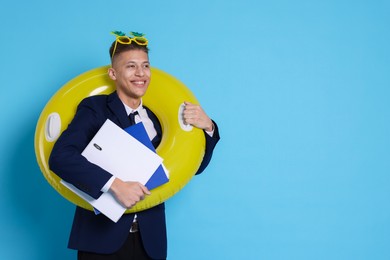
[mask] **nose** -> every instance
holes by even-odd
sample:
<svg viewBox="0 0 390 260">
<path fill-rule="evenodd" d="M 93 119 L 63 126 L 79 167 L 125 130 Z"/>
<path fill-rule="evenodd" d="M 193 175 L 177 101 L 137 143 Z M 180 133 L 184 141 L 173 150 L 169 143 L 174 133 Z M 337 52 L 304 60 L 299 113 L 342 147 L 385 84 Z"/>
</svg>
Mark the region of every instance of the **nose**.
<svg viewBox="0 0 390 260">
<path fill-rule="evenodd" d="M 144 76 L 145 72 L 144 74 L 144 70 L 142 66 L 138 67 L 137 67 L 135 75 L 138 76 Z"/>
</svg>

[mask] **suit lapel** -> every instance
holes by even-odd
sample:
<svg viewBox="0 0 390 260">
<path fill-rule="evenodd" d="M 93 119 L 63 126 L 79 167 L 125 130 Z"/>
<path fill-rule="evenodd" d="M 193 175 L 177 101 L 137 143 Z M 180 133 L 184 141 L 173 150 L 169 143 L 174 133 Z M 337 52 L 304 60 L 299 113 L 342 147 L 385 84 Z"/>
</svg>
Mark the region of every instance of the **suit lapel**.
<svg viewBox="0 0 390 260">
<path fill-rule="evenodd" d="M 122 102 L 119 98 L 116 92 L 117 91 L 115 91 L 108 96 L 107 104 L 113 115 L 114 114 L 117 118 L 119 122 L 120 126 L 120 127 L 125 128 L 129 126 L 130 124 L 126 110 Z"/>
</svg>

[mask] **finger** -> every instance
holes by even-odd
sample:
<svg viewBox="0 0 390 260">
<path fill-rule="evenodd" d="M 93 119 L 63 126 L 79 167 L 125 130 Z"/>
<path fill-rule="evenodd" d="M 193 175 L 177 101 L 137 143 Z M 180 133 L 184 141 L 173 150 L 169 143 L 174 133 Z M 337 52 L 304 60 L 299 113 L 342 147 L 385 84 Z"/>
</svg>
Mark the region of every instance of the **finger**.
<svg viewBox="0 0 390 260">
<path fill-rule="evenodd" d="M 145 186 L 139 182 L 136 182 L 136 186 L 134 186 L 135 189 L 134 190 L 139 196 L 144 194 L 150 191 L 145 187 L 147 186 Z"/>
<path fill-rule="evenodd" d="M 183 116 L 185 119 L 194 118 L 200 118 L 202 114 L 199 109 L 194 108 L 192 109 L 188 109 L 183 112 Z"/>
<path fill-rule="evenodd" d="M 187 112 L 183 114 L 183 118 L 184 120 L 188 120 L 196 117 L 195 116 L 192 112 L 187 111 Z"/>
<path fill-rule="evenodd" d="M 188 102 L 183 102 L 185 103 L 184 110 L 184 111 L 187 110 L 193 110 L 198 108 L 199 106 L 200 105 L 196 105 L 192 103 Z"/>
<path fill-rule="evenodd" d="M 150 195 L 151 193 L 147 187 L 143 185 L 140 186 L 144 194 Z"/>
<path fill-rule="evenodd" d="M 127 201 L 123 203 L 124 206 L 129 209 L 133 207 L 136 203 L 135 201 L 129 200 L 131 201 Z"/>
</svg>

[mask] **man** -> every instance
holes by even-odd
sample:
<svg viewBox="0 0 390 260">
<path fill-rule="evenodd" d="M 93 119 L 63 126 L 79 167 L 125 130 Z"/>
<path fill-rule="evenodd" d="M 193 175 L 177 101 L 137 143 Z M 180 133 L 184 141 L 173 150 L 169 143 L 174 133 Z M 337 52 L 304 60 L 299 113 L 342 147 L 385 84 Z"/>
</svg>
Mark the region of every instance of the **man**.
<svg viewBox="0 0 390 260">
<path fill-rule="evenodd" d="M 156 116 L 146 107 L 142 105 L 142 98 L 146 92 L 150 81 L 151 74 L 148 54 L 147 41 L 143 35 L 133 33 L 133 39 L 117 32 L 117 37 L 110 47 L 111 67 L 108 71 L 108 75 L 115 83 L 116 91 L 108 95 L 100 95 L 86 98 L 79 105 L 72 121 L 54 145 L 49 161 L 50 169 L 60 177 L 96 199 L 105 192 L 111 192 L 116 199 L 126 207 L 130 208 L 151 193 L 145 186 L 137 182 L 125 182 L 86 160 L 81 153 L 102 125 L 108 118 L 122 128 L 126 128 L 131 124 L 128 116 L 133 115 L 136 123 L 142 121 L 147 131 L 149 137 L 155 147 L 160 143 L 162 134 L 161 126 Z M 93 212 L 80 207 L 76 209 L 68 247 L 78 250 L 78 259 L 166 259 L 167 249 L 165 215 L 165 207 L 163 203 L 150 209 L 132 214 L 124 214 L 116 224 L 102 214 L 97 215 Z M 184 122 L 204 130 L 206 141 L 206 148 L 204 157 L 197 174 L 201 173 L 209 163 L 212 156 L 213 150 L 219 139 L 218 127 L 206 114 L 200 106 L 185 102 L 186 106 L 183 113 Z"/>
</svg>

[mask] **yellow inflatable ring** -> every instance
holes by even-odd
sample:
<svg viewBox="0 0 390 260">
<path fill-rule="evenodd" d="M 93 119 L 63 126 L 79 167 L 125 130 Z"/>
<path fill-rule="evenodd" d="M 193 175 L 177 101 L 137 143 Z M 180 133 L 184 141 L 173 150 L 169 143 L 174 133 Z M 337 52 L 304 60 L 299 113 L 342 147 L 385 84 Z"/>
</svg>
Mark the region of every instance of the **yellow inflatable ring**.
<svg viewBox="0 0 390 260">
<path fill-rule="evenodd" d="M 165 201 L 182 189 L 190 180 L 200 166 L 205 150 L 205 140 L 203 132 L 199 129 L 185 126 L 182 122 L 179 115 L 183 101 L 187 101 L 198 104 L 197 100 L 190 90 L 182 83 L 172 76 L 156 68 L 152 68 L 152 79 L 147 92 L 143 99 L 143 103 L 155 113 L 161 123 L 163 132 L 162 140 L 156 152 L 164 159 L 164 166 L 168 169 L 170 178 L 169 182 L 152 190 L 152 194 L 125 212 L 127 213 L 138 212 L 155 206 Z M 35 139 L 35 151 L 38 163 L 45 178 L 53 188 L 72 203 L 89 210 L 94 210 L 91 206 L 60 183 L 60 178 L 48 168 L 48 160 L 55 141 L 72 120 L 79 102 L 86 97 L 101 94 L 108 94 L 115 90 L 114 83 L 107 75 L 108 66 L 103 66 L 86 72 L 73 79 L 66 84 L 51 98 L 42 111 L 36 126 Z"/>
</svg>

